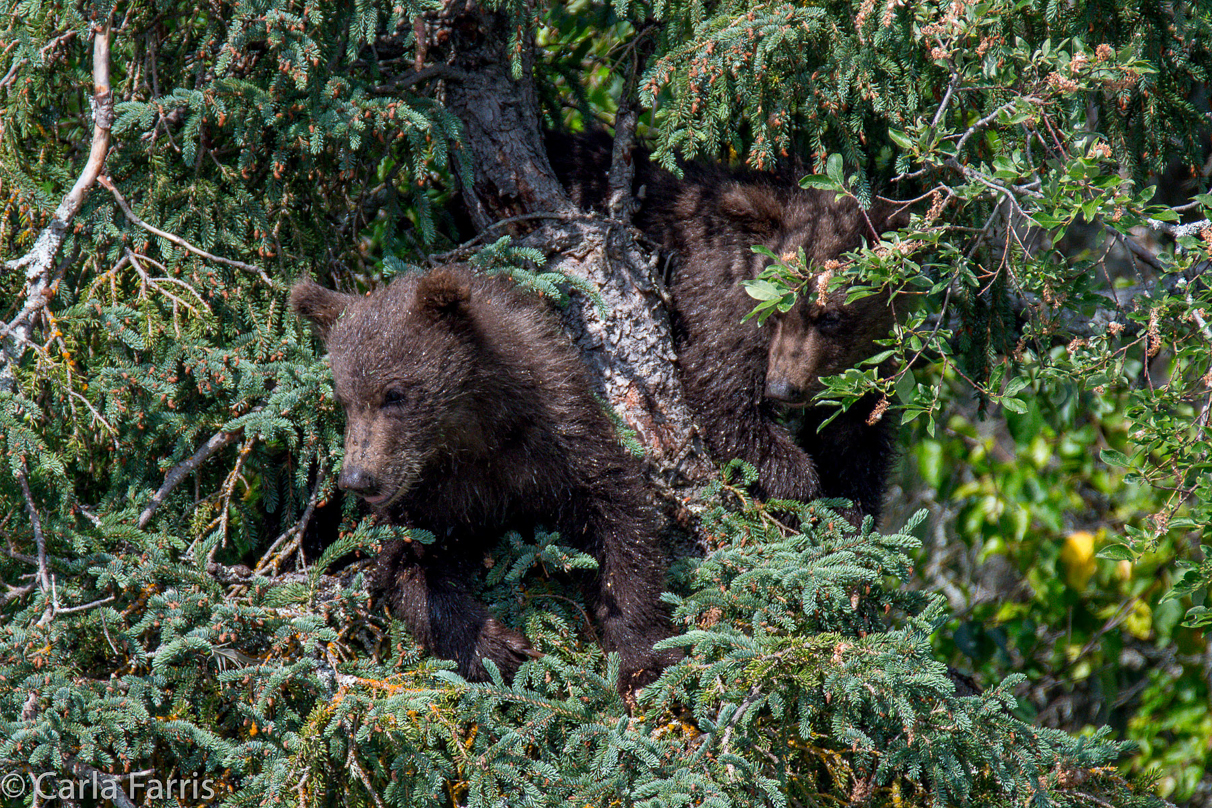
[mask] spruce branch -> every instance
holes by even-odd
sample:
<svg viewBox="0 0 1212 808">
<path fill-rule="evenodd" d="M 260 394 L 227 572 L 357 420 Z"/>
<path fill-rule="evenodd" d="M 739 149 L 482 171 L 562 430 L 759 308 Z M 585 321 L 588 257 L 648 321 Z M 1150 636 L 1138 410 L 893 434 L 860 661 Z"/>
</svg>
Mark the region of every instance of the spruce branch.
<svg viewBox="0 0 1212 808">
<path fill-rule="evenodd" d="M 136 225 L 202 258 L 246 271 L 256 275 L 270 288 L 279 288 L 278 284 L 267 276 L 262 268 L 234 259 L 230 259 L 215 255 L 196 246 L 181 237 L 158 228 L 142 220 L 132 209 L 107 176 L 100 176 L 97 181 L 109 190 L 127 218 Z"/>
</svg>

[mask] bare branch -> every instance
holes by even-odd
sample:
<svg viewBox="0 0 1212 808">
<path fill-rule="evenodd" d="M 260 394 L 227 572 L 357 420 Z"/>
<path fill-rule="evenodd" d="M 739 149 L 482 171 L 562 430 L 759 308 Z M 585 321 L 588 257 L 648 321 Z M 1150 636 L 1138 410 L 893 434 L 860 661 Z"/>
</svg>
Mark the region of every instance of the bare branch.
<svg viewBox="0 0 1212 808">
<path fill-rule="evenodd" d="M 638 112 L 634 100 L 635 90 L 639 77 L 643 73 L 651 45 L 648 28 L 642 28 L 627 48 L 630 62 L 615 118 L 612 157 L 608 178 L 607 208 L 612 218 L 626 222 L 630 222 L 637 206 L 633 190 L 635 169 L 634 157 L 635 141 L 635 131 L 638 121 Z"/>
<path fill-rule="evenodd" d="M 1003 112 L 1015 108 L 1021 99 L 1039 106 L 1039 99 L 1028 96 L 1024 98 L 1016 98 L 998 107 L 991 113 L 972 124 L 964 133 L 956 144 L 955 153 L 960 154 L 967 141 L 976 133 L 990 124 Z"/>
<path fill-rule="evenodd" d="M 615 121 L 615 130 L 611 165 L 608 178 L 608 209 L 612 218 L 626 222 L 630 221 L 636 207 L 636 203 L 633 191 L 635 169 L 634 164 L 635 130 L 638 120 L 638 115 L 633 104 L 625 97 L 621 103 Z"/>
<path fill-rule="evenodd" d="M 1194 222 L 1182 223 L 1177 225 L 1148 218 L 1147 223 L 1152 229 L 1159 230 L 1175 238 L 1196 234 L 1207 228 L 1212 227 L 1212 221 L 1205 219 Z M 1173 209 L 1176 213 L 1190 206 L 1184 205 Z M 1200 203 L 1192 203 L 1197 205 Z"/>
<path fill-rule="evenodd" d="M 238 260 L 225 258 L 215 255 L 193 245 L 181 237 L 158 228 L 144 221 L 136 215 L 108 177 L 100 177 L 97 181 L 111 192 L 122 211 L 131 222 L 164 239 L 203 258 L 230 266 L 255 274 L 270 287 L 275 289 L 278 285 L 260 268 Z"/>
<path fill-rule="evenodd" d="M 22 295 L 25 301 L 22 310 L 10 324 L 0 349 L 0 392 L 11 392 L 16 388 L 12 367 L 20 359 L 33 327 L 33 315 L 44 306 L 54 290 L 50 275 L 55 256 L 66 234 L 68 224 L 79 211 L 89 190 L 101 175 L 109 145 L 113 113 L 113 99 L 110 87 L 110 54 L 111 20 L 107 20 L 93 30 L 94 127 L 89 157 L 78 179 L 56 208 L 51 220 L 25 255 L 6 262 L 6 267 L 14 270 L 26 268 L 26 282 Z"/>
<path fill-rule="evenodd" d="M 122 778 L 83 763 L 72 757 L 68 757 L 65 761 L 68 771 L 77 778 L 89 782 L 101 781 L 112 784 L 114 788 L 106 789 L 106 794 L 118 808 L 136 808 L 122 789 L 120 783 Z"/>
<path fill-rule="evenodd" d="M 596 213 L 576 211 L 565 211 L 563 212 L 540 212 L 523 214 L 498 220 L 487 225 L 482 232 L 448 252 L 429 256 L 427 260 L 430 265 L 437 266 L 453 261 L 463 260 L 472 253 L 472 248 L 484 241 L 494 232 L 517 222 L 543 220 L 597 222 L 624 225 L 624 222 L 611 219 Z"/>
<path fill-rule="evenodd" d="M 33 591 L 36 587 L 36 583 L 32 583 L 22 587 L 13 587 L 6 584 L 9 590 L 0 597 L 0 606 L 6 605 L 10 602 L 23 597 Z"/>
<path fill-rule="evenodd" d="M 1156 271 L 1165 273 L 1166 269 L 1154 254 L 1131 238 L 1120 232 L 1109 224 L 1104 223 L 1105 230 L 1116 238 L 1129 252 Z"/>
<path fill-rule="evenodd" d="M 448 81 L 461 81 L 464 77 L 463 72 L 447 64 L 438 64 L 398 76 L 384 83 L 373 88 L 373 92 L 380 94 L 393 94 L 422 82 L 432 79 L 442 79 Z"/>
<path fill-rule="evenodd" d="M 959 73 L 953 70 L 951 79 L 943 98 L 931 121 L 930 126 L 932 129 L 937 126 L 944 114 L 953 96 L 961 77 Z"/>
<path fill-rule="evenodd" d="M 14 61 L 6 75 L 0 80 L 0 87 L 7 87 L 14 79 L 18 69 L 28 62 L 25 58 Z"/>
<path fill-rule="evenodd" d="M 301 517 L 293 526 L 276 538 L 257 564 L 254 574 L 263 574 L 272 567 L 272 573 L 278 573 L 280 562 L 284 561 L 294 552 L 302 538 L 316 506 L 325 480 L 325 476 L 322 471 L 317 474 L 317 479 Z M 289 539 L 288 544 L 279 551 L 279 547 Z"/>
<path fill-rule="evenodd" d="M 89 610 L 112 602 L 116 600 L 113 594 L 89 603 L 70 607 L 58 607 L 56 604 L 55 612 L 55 616 Z"/>
<path fill-rule="evenodd" d="M 242 428 L 230 431 L 218 431 L 189 458 L 175 466 L 170 470 L 164 482 L 140 514 L 137 525 L 141 529 L 145 527 L 170 493 L 187 475 L 199 467 L 213 454 L 239 438 L 243 432 Z M 258 405 L 249 412 L 257 412 L 262 409 L 262 405 Z"/>
<path fill-rule="evenodd" d="M 47 591 L 52 587 L 48 570 L 45 540 L 41 520 L 32 496 L 28 481 L 28 469 L 23 458 L 22 467 L 17 475 L 26 503 L 27 510 L 30 517 L 37 550 L 38 572 L 38 582 L 41 589 Z"/>
</svg>

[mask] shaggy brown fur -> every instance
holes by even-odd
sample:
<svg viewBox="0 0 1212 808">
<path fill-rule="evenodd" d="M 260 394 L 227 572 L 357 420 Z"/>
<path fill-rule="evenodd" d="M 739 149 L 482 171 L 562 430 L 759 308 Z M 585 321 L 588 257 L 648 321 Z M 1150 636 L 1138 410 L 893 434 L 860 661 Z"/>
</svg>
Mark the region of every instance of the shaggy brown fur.
<svg viewBox="0 0 1212 808">
<path fill-rule="evenodd" d="M 464 267 L 450 266 L 420 276 L 406 276 L 364 298 L 337 293 L 305 280 L 295 285 L 290 299 L 293 309 L 316 326 L 330 353 L 337 400 L 346 412 L 345 459 L 338 485 L 362 498 L 384 519 L 432 531 L 438 540 L 431 546 L 396 540 L 383 549 L 373 583 L 387 594 L 391 610 L 431 653 L 456 660 L 461 674 L 470 680 L 486 680 L 485 659 L 492 659 L 508 678 L 533 652 L 525 636 L 501 624 L 469 593 L 467 583 L 493 543 L 508 529 L 530 530 L 540 523 L 560 532 L 562 542 L 594 556 L 600 568 L 584 589 L 602 629 L 603 648 L 621 654 L 623 693 L 652 681 L 671 657 L 651 647 L 670 633 L 669 619 L 659 600 L 664 581 L 664 555 L 658 543 L 653 507 L 636 461 L 621 447 L 609 418 L 592 396 L 580 359 L 543 306 L 503 280 L 476 276 Z"/>
<path fill-rule="evenodd" d="M 875 339 L 885 337 L 892 323 L 886 298 L 872 298 L 847 306 L 841 293 L 832 293 L 823 307 L 816 304 L 814 295 L 803 296 L 792 311 L 760 327 L 755 319 L 741 321 L 757 305 L 740 284 L 762 272 L 768 260 L 750 249 L 761 244 L 780 256 L 803 248 L 810 265 L 820 266 L 891 226 L 889 208 L 880 207 L 864 214 L 852 199 L 835 200 L 835 193 L 805 189 L 775 176 L 693 163 L 685 165 L 681 179 L 655 165 L 637 149 L 635 183 L 640 203 L 635 224 L 664 250 L 678 258 L 670 283 L 674 332 L 686 394 L 716 460 L 744 459 L 758 470 L 758 496 L 808 500 L 826 495 L 854 500 L 859 509 L 846 514 L 855 522 L 864 514 L 878 515 L 892 445 L 890 420 L 866 426 L 873 402 L 865 402 L 842 417 L 853 423 L 827 427 L 823 435 L 803 430 L 801 447 L 775 418 L 782 404 L 803 406 L 816 390 L 819 376 L 842 371 L 876 352 Z M 557 174 L 581 207 L 603 209 L 610 158 L 610 138 L 601 132 L 584 136 L 548 135 L 548 152 Z M 829 413 L 809 411 L 806 421 L 818 425 Z"/>
</svg>

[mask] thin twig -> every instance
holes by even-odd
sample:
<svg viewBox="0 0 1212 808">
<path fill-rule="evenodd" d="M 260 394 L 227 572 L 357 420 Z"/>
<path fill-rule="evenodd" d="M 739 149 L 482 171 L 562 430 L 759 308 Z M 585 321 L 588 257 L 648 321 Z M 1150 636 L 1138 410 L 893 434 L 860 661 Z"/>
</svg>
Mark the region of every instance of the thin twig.
<svg viewBox="0 0 1212 808">
<path fill-rule="evenodd" d="M 376 808 L 385 808 L 384 804 L 377 794 L 375 789 L 365 771 L 358 761 L 355 754 L 356 744 L 350 744 L 347 756 L 347 764 L 351 767 L 362 783 L 367 793 L 375 803 Z M 344 721 L 342 725 L 344 728 Z"/>
<path fill-rule="evenodd" d="M 1023 100 L 1039 105 L 1039 100 L 1030 96 L 1020 98 L 1018 97 L 998 107 L 994 111 L 972 124 L 965 132 L 956 144 L 955 151 L 957 155 L 961 153 L 964 146 L 971 136 L 987 126 L 995 120 L 998 115 L 1016 106 Z"/>
<path fill-rule="evenodd" d="M 13 587 L 6 584 L 9 590 L 0 597 L 0 606 L 6 605 L 10 602 L 18 599 L 30 593 L 38 586 L 35 582 L 22 587 Z"/>
<path fill-rule="evenodd" d="M 212 561 L 215 553 L 220 546 L 226 548 L 230 521 L 231 501 L 237 483 L 243 481 L 247 492 L 250 486 L 241 473 L 255 443 L 255 437 L 249 437 L 242 442 L 235 464 L 229 473 L 219 493 L 219 500 L 220 516 L 207 527 L 207 532 L 213 526 L 217 524 L 221 531 L 221 541 L 211 546 L 207 556 L 207 562 Z M 192 544 L 189 551 L 193 550 Z"/>
<path fill-rule="evenodd" d="M 46 592 L 52 587 L 48 569 L 45 538 L 41 520 L 34 502 L 28 480 L 28 468 L 23 457 L 21 462 L 22 468 L 16 473 L 24 496 L 34 535 L 37 550 L 38 572 L 38 582 L 41 589 Z"/>
<path fill-rule="evenodd" d="M 754 685 L 746 697 L 733 713 L 725 727 L 724 733 L 721 740 L 719 756 L 727 753 L 732 731 L 752 705 L 757 702 L 762 694 L 759 685 Z"/>
<path fill-rule="evenodd" d="M 130 221 L 155 235 L 165 239 L 203 258 L 230 266 L 255 274 L 271 288 L 279 286 L 260 268 L 238 260 L 220 257 L 195 246 L 181 237 L 158 228 L 146 222 L 136 215 L 108 177 L 102 176 L 96 180 L 103 186 L 110 191 L 119 206 Z"/>
<path fill-rule="evenodd" d="M 162 283 L 173 283 L 184 288 L 196 297 L 198 302 L 208 313 L 212 313 L 209 306 L 198 292 L 189 284 L 179 279 L 170 276 L 152 277 L 142 268 L 139 261 L 148 261 L 164 271 L 163 265 L 145 256 L 136 254 L 127 249 L 126 254 L 140 278 L 148 285 L 171 300 L 175 304 L 179 304 L 197 316 L 201 316 L 201 312 L 192 304 L 180 298 L 163 288 Z"/>
<path fill-rule="evenodd" d="M 1155 255 L 1131 238 L 1121 233 L 1109 224 L 1104 223 L 1104 229 L 1110 233 L 1136 257 L 1156 271 L 1165 273 L 1165 266 L 1159 261 Z"/>
<path fill-rule="evenodd" d="M 958 72 L 953 71 L 952 76 L 944 96 L 930 124 L 931 129 L 936 127 L 944 114 L 947 107 L 955 92 L 961 77 Z"/>
<path fill-rule="evenodd" d="M 628 226 L 628 223 L 616 220 L 600 214 L 578 211 L 566 211 L 562 212 L 538 212 L 518 215 L 489 223 L 482 232 L 455 248 L 445 253 L 429 256 L 426 261 L 433 267 L 466 256 L 471 249 L 490 235 L 491 231 L 517 222 L 533 220 L 580 221 L 592 221 L 601 223 Z"/>
<path fill-rule="evenodd" d="M 383 94 L 394 93 L 430 79 L 441 79 L 449 81 L 462 81 L 465 77 L 463 71 L 446 64 L 438 64 L 396 77 L 389 81 L 373 88 L 373 92 Z"/>
<path fill-rule="evenodd" d="M 287 558 L 300 542 L 316 506 L 325 478 L 324 474 L 320 471 L 302 516 L 293 526 L 276 538 L 257 564 L 253 574 L 261 574 L 272 566 L 272 571 L 275 575 L 279 570 L 279 563 Z M 293 540 L 282 550 L 278 551 L 279 546 L 293 536 Z"/>
<path fill-rule="evenodd" d="M 239 438 L 243 432 L 243 427 L 230 431 L 218 431 L 190 457 L 172 468 L 166 477 L 164 482 L 141 513 L 137 524 L 139 528 L 144 528 L 173 489 L 190 473 L 199 467 L 213 454 Z M 263 405 L 258 405 L 249 412 L 259 412 Z"/>
<path fill-rule="evenodd" d="M 5 87 L 12 82 L 18 69 L 29 61 L 23 57 L 13 63 L 3 79 L 0 79 L 0 88 Z"/>
<path fill-rule="evenodd" d="M 111 595 L 104 598 L 85 604 L 69 607 L 55 607 L 55 616 L 83 611 L 107 604 L 116 600 L 115 596 Z"/>
</svg>

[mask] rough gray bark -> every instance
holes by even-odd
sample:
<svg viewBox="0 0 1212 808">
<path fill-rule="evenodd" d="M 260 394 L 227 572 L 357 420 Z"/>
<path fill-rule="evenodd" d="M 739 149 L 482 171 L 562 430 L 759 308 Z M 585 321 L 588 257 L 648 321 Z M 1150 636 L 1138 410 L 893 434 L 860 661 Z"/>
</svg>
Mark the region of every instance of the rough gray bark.
<svg viewBox="0 0 1212 808">
<path fill-rule="evenodd" d="M 463 122 L 474 174 L 473 188 L 464 190 L 475 226 L 482 230 L 499 220 L 521 216 L 538 226 L 524 234 L 514 230 L 515 242 L 553 254 L 549 268 L 589 281 L 599 291 L 606 312 L 577 291 L 563 314 L 566 329 L 581 349 L 599 392 L 634 431 L 658 474 L 678 492 L 704 484 L 715 475 L 714 467 L 698 447 L 693 420 L 684 398 L 654 256 L 636 243 L 634 231 L 623 221 L 577 213 L 551 169 L 540 132 L 538 103 L 530 74 L 529 31 L 519 33 L 505 14 L 486 11 L 458 0 L 443 13 L 443 29 L 448 32 L 446 59 L 462 76 L 447 86 L 445 104 Z M 520 78 L 514 79 L 509 53 L 510 36 L 521 37 Z"/>
<path fill-rule="evenodd" d="M 474 173 L 473 188 L 465 194 L 475 228 L 481 231 L 497 220 L 538 212 L 567 212 L 574 209 L 548 162 L 540 135 L 538 100 L 530 75 L 533 61 L 529 30 L 518 32 L 507 14 L 481 9 L 468 0 L 453 0 L 443 13 L 448 59 L 460 75 L 460 80 L 448 83 L 444 105 L 463 122 Z M 513 37 L 522 43 L 514 65 L 509 58 L 509 42 Z M 521 78 L 515 81 L 511 73 L 517 66 Z"/>
</svg>

